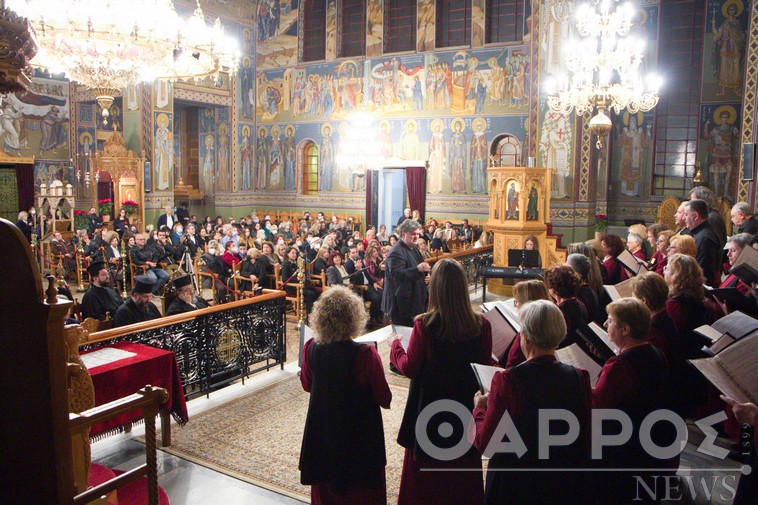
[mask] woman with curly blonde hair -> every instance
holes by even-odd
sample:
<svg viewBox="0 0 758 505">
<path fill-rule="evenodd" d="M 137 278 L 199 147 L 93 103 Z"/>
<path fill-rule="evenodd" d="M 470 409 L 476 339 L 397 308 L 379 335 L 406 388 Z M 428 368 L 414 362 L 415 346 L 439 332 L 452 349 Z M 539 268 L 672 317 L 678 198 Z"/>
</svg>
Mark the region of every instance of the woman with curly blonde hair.
<svg viewBox="0 0 758 505">
<path fill-rule="evenodd" d="M 700 350 L 704 344 L 709 346 L 710 342 L 694 333 L 694 329 L 705 324 L 711 324 L 724 315 L 719 306 L 705 297 L 703 272 L 694 257 L 684 254 L 676 253 L 669 256 L 667 265 L 664 269 L 664 278 L 669 288 L 669 293 L 666 305 L 666 310 L 674 322 L 680 334 L 683 346 L 684 357 L 689 358 L 702 357 Z"/>
<path fill-rule="evenodd" d="M 309 319 L 316 336 L 304 345 L 300 380 L 304 389 L 311 394 L 302 442 L 299 466 L 302 484 L 311 486 L 311 503 L 372 504 L 386 504 L 386 458 L 383 426 L 380 408 L 390 408 L 391 392 L 386 381 L 381 359 L 373 345 L 355 343 L 353 339 L 363 331 L 368 318 L 363 302 L 358 296 L 345 287 L 335 286 L 324 292 L 316 304 Z"/>
</svg>

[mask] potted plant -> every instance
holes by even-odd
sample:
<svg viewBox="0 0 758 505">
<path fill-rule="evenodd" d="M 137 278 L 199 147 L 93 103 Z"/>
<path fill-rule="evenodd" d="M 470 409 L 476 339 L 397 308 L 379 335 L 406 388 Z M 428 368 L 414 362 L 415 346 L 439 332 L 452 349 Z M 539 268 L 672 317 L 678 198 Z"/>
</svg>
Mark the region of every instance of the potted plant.
<svg viewBox="0 0 758 505">
<path fill-rule="evenodd" d="M 128 217 L 137 213 L 139 207 L 138 203 L 132 200 L 127 200 L 121 203 L 127 215 Z"/>
<path fill-rule="evenodd" d="M 113 208 L 113 204 L 111 198 L 106 198 L 98 201 L 98 208 L 100 216 L 103 218 L 103 222 L 109 220 Z"/>
<path fill-rule="evenodd" d="M 78 210 L 74 209 L 74 221 L 76 230 L 84 230 L 88 229 L 89 221 L 88 212 L 85 210 Z"/>
<path fill-rule="evenodd" d="M 597 238 L 602 234 L 607 232 L 608 226 L 608 216 L 605 214 L 595 214 L 595 233 Z"/>
</svg>

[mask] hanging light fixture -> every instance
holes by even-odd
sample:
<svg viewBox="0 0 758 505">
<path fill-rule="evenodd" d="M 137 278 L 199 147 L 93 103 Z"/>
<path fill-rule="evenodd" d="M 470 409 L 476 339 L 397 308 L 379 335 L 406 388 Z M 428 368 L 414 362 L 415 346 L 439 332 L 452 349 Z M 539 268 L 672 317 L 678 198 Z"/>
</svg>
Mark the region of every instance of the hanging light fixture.
<svg viewBox="0 0 758 505">
<path fill-rule="evenodd" d="M 583 115 L 597 107 L 598 112 L 590 121 L 590 129 L 598 137 L 596 145 L 599 150 L 603 147 L 603 139 L 611 129 L 612 124 L 605 111 L 610 108 L 617 114 L 626 109 L 633 113 L 649 111 L 658 104 L 661 79 L 652 73 L 643 78 L 640 73 L 646 42 L 642 37 L 628 36 L 639 11 L 629 2 L 619 5 L 617 0 L 602 0 L 578 5 L 574 16 L 577 32 L 583 38 L 568 40 L 563 49 L 563 61 L 568 74 L 547 77 L 545 85 L 548 106 L 554 111 L 567 114 L 575 110 L 578 115 Z"/>
<path fill-rule="evenodd" d="M 221 72 L 233 73 L 238 68 L 239 56 L 236 40 L 225 35 L 219 20 L 210 26 L 206 23 L 198 0 L 196 8 L 188 20 L 181 19 L 175 11 L 171 0 L 8 0 L 6 5 L 30 21 L 40 45 L 40 51 L 31 63 L 55 73 L 64 73 L 71 79 L 93 90 L 105 122 L 115 94 L 130 84 L 153 81 L 158 78 L 172 80 L 216 76 Z"/>
</svg>

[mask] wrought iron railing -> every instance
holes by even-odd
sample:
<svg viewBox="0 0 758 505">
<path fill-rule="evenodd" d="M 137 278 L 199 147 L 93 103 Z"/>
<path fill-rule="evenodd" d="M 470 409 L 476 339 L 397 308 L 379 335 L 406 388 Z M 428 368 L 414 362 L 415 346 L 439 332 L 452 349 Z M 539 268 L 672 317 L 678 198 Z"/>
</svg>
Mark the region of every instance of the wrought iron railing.
<svg viewBox="0 0 758 505">
<path fill-rule="evenodd" d="M 185 392 L 189 396 L 201 393 L 208 394 L 212 389 L 237 379 L 244 379 L 252 373 L 279 365 L 283 368 L 286 358 L 285 307 L 285 293 L 280 291 L 270 291 L 261 296 L 131 325 L 90 334 L 88 340 L 79 346 L 85 349 L 120 341 L 128 341 L 168 350 L 175 353 Z"/>
</svg>

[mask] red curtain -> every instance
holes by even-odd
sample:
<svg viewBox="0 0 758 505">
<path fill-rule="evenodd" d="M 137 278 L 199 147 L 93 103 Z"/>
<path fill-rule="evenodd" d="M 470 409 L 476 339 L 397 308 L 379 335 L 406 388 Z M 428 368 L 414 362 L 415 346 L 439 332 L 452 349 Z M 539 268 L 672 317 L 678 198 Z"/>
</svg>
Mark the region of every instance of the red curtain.
<svg viewBox="0 0 758 505">
<path fill-rule="evenodd" d="M 34 204 L 34 169 L 33 165 L 27 164 L 16 164 L 15 166 L 17 186 L 19 210 L 28 211 Z"/>
<path fill-rule="evenodd" d="M 426 171 L 425 167 L 407 167 L 405 171 L 406 173 L 406 179 L 410 208 L 419 211 L 423 222 L 425 214 L 426 192 Z"/>
</svg>

